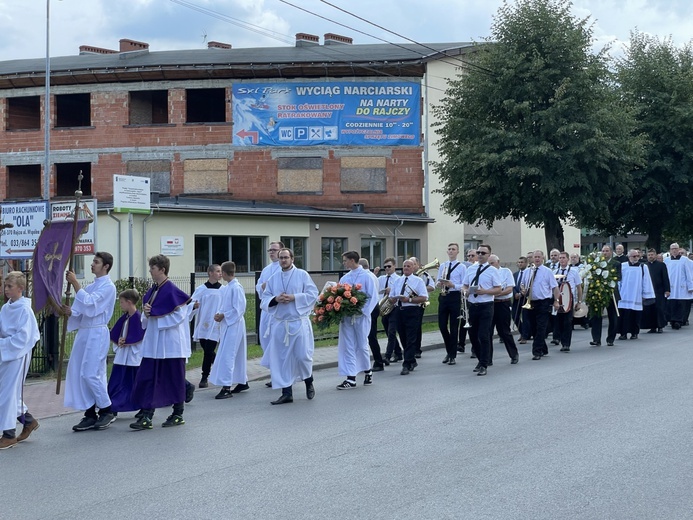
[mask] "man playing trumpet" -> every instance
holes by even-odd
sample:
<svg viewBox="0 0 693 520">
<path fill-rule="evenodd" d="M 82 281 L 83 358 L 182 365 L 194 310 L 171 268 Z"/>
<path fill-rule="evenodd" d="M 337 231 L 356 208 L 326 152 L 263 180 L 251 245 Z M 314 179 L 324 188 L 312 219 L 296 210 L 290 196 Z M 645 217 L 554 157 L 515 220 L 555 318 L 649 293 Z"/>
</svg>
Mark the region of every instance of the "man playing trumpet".
<svg viewBox="0 0 693 520">
<path fill-rule="evenodd" d="M 552 308 L 559 309 L 559 300 L 558 285 L 553 272 L 544 265 L 544 253 L 538 250 L 533 253 L 534 268 L 525 270 L 522 282 L 524 288 L 523 293 L 527 296 L 528 302 L 525 307 L 530 306 L 529 314 L 531 329 L 535 332 L 532 346 L 533 360 L 540 360 L 542 356 L 548 355 L 548 348 L 545 339 Z"/>
<path fill-rule="evenodd" d="M 441 290 L 439 295 L 438 324 L 446 349 L 446 355 L 443 360 L 443 364 L 456 365 L 456 360 L 459 326 L 458 322 L 461 306 L 461 289 L 464 279 L 466 268 L 457 258 L 459 253 L 459 245 L 455 243 L 450 243 L 447 248 L 448 260 L 439 267 L 437 279 L 437 285 Z"/>
</svg>

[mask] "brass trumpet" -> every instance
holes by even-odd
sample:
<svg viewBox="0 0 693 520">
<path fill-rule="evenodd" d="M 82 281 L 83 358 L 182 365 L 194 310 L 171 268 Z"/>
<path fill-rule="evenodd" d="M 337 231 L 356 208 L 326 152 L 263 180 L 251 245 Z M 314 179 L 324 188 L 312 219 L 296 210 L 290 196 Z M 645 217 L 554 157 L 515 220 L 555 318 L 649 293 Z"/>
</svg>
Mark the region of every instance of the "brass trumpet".
<svg viewBox="0 0 693 520">
<path fill-rule="evenodd" d="M 530 283 L 526 293 L 527 302 L 522 306 L 522 309 L 531 310 L 532 308 L 532 289 L 537 268 L 533 267 L 534 272 L 531 274 Z"/>
<path fill-rule="evenodd" d="M 469 319 L 469 311 L 467 301 L 467 293 L 463 291 L 461 301 L 462 301 L 461 314 L 457 319 L 465 320 L 465 324 L 462 328 L 468 329 L 472 328 Z"/>
</svg>

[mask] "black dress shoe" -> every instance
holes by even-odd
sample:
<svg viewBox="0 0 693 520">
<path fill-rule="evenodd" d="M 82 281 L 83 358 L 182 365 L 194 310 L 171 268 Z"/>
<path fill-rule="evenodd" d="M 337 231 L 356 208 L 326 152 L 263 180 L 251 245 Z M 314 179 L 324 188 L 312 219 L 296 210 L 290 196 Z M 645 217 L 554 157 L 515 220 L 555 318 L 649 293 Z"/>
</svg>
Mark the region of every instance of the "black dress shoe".
<svg viewBox="0 0 693 520">
<path fill-rule="evenodd" d="M 663 333 L 663 329 L 661 328 L 657 328 L 657 333 Z"/>
<path fill-rule="evenodd" d="M 199 383 L 198 386 L 198 388 L 207 388 L 208 386 L 208 379 L 206 378 L 202 378 Z"/>
<path fill-rule="evenodd" d="M 247 382 L 244 384 L 237 384 L 231 391 L 231 393 L 235 394 L 249 389 L 249 384 L 248 386 Z"/>
<path fill-rule="evenodd" d="M 536 355 L 532 357 L 532 360 L 540 360 L 542 356 L 538 356 Z"/>
<path fill-rule="evenodd" d="M 443 360 L 442 363 L 444 364 L 448 364 L 450 360 L 450 357 L 446 355 Z"/>
<path fill-rule="evenodd" d="M 420 359 L 422 355 L 421 353 L 416 353 L 415 356 L 416 359 Z"/>
<path fill-rule="evenodd" d="M 231 391 L 228 387 L 223 387 L 220 391 L 215 397 L 215 399 L 227 399 L 233 397 L 233 393 Z"/>
<path fill-rule="evenodd" d="M 557 340 L 552 340 L 551 343 L 552 345 L 556 345 L 556 346 L 560 344 L 561 343 Z"/>
<path fill-rule="evenodd" d="M 561 352 L 568 352 L 570 351 L 570 347 L 567 347 L 565 346 L 560 349 Z"/>
<path fill-rule="evenodd" d="M 448 365 L 456 365 L 456 359 L 454 358 L 450 358 L 448 362 Z"/>
<path fill-rule="evenodd" d="M 307 399 L 312 400 L 315 396 L 315 390 L 312 382 L 307 384 L 306 385 L 306 393 Z"/>
<path fill-rule="evenodd" d="M 601 342 L 599 341 L 591 341 L 588 343 L 592 346 L 601 346 Z"/>
<path fill-rule="evenodd" d="M 650 334 L 657 333 L 657 329 L 653 328 L 649 330 L 646 332 Z"/>
<path fill-rule="evenodd" d="M 389 366 L 390 364 L 390 360 L 386 358 L 383 358 L 383 362 L 384 366 Z"/>
<path fill-rule="evenodd" d="M 491 360 L 488 364 L 488 366 L 493 366 L 493 362 Z"/>
<path fill-rule="evenodd" d="M 384 367 L 380 365 L 374 365 L 372 369 L 373 373 L 374 372 L 384 371 Z"/>
<path fill-rule="evenodd" d="M 631 335 L 630 339 L 633 340 L 637 340 L 638 338 L 638 334 L 631 334 Z"/>
<path fill-rule="evenodd" d="M 278 405 L 282 404 L 291 403 L 293 402 L 293 397 L 289 395 L 282 394 L 277 400 L 271 402 L 272 405 Z"/>
<path fill-rule="evenodd" d="M 457 352 L 464 353 L 465 353 L 465 346 L 463 345 L 457 347 Z"/>
<path fill-rule="evenodd" d="M 409 369 L 410 371 L 414 371 L 418 364 L 417 362 L 414 362 L 410 364 Z"/>
<path fill-rule="evenodd" d="M 400 375 L 409 375 L 410 373 L 410 371 L 408 367 L 403 367 L 400 373 Z"/>
<path fill-rule="evenodd" d="M 483 376 L 487 375 L 487 371 L 486 367 L 481 367 L 478 372 L 477 375 L 478 376 Z"/>
<path fill-rule="evenodd" d="M 477 357 L 473 352 L 470 356 L 470 359 L 477 359 Z"/>
<path fill-rule="evenodd" d="M 473 372 L 479 372 L 480 368 L 481 370 L 481 365 L 479 364 L 477 364 L 475 368 L 474 367 Z"/>
<path fill-rule="evenodd" d="M 511 359 L 511 364 L 517 364 L 519 362 L 519 358 L 520 357 L 516 356 Z"/>
<path fill-rule="evenodd" d="M 607 341 L 607 346 L 614 346 L 613 340 L 612 342 Z"/>
<path fill-rule="evenodd" d="M 270 382 L 266 382 L 265 385 L 268 388 L 272 388 L 272 385 L 271 380 Z"/>
<path fill-rule="evenodd" d="M 393 361 L 394 363 L 403 361 L 403 357 L 401 356 L 396 356 Z"/>
<path fill-rule="evenodd" d="M 619 335 L 618 339 L 620 340 L 624 340 L 628 339 L 627 336 L 628 335 L 622 334 L 620 335 Z"/>
</svg>

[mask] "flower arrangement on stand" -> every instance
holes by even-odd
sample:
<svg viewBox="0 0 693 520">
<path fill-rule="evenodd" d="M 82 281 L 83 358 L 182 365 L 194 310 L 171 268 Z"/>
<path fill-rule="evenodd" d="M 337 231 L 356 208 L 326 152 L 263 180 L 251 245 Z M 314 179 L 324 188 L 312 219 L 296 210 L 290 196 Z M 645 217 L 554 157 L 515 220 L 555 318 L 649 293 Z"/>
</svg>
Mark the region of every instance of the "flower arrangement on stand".
<svg viewBox="0 0 693 520">
<path fill-rule="evenodd" d="M 362 289 L 361 283 L 353 285 L 328 282 L 319 296 L 316 304 L 314 308 L 314 315 L 312 319 L 319 329 L 324 329 L 333 325 L 337 325 L 344 319 L 357 316 L 361 313 L 368 296 Z"/>
<path fill-rule="evenodd" d="M 601 316 L 605 308 L 610 304 L 614 297 L 613 295 L 618 282 L 618 272 L 616 266 L 610 264 L 608 260 L 598 252 L 594 252 L 587 256 L 584 266 L 580 273 L 584 283 L 585 301 L 589 308 L 589 317 Z"/>
</svg>

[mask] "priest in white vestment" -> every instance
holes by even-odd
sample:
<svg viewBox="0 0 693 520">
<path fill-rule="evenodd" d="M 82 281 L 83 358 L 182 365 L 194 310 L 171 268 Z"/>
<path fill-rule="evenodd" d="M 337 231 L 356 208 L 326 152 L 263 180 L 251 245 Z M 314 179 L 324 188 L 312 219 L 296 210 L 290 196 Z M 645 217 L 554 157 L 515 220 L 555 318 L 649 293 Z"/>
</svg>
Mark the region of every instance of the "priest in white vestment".
<svg viewBox="0 0 693 520">
<path fill-rule="evenodd" d="M 672 243 L 670 246 L 670 256 L 664 260 L 666 266 L 668 271 L 670 282 L 670 293 L 667 304 L 667 317 L 673 329 L 680 329 L 682 325 L 686 323 L 688 319 L 689 303 L 693 296 L 693 263 L 686 256 L 682 255 L 678 243 Z"/>
<path fill-rule="evenodd" d="M 307 272 L 293 265 L 294 254 L 290 249 L 282 248 L 278 254 L 281 271 L 267 280 L 262 296 L 261 309 L 268 317 L 266 328 L 260 331 L 266 348 L 260 364 L 271 369 L 271 378 L 272 388 L 282 389 L 282 395 L 271 404 L 293 403 L 292 385 L 301 380 L 305 381 L 307 398 L 312 399 L 315 394 L 312 375 L 313 365 L 314 339 L 310 316 L 318 297 L 318 289 Z"/>
<path fill-rule="evenodd" d="M 360 315 L 342 320 L 339 327 L 338 350 L 338 371 L 341 376 L 345 376 L 345 380 L 336 387 L 341 390 L 356 388 L 356 375 L 361 371 L 365 372 L 364 385 L 372 385 L 372 374 L 368 341 L 368 336 L 371 324 L 371 312 L 378 302 L 378 288 L 377 279 L 359 265 L 360 255 L 355 251 L 348 251 L 342 255 L 343 266 L 350 271 L 340 279 L 340 284 L 348 284 L 352 286 L 360 285 L 361 289 L 367 296 L 365 303 Z"/>
<path fill-rule="evenodd" d="M 627 340 L 627 333 L 631 334 L 630 339 L 638 339 L 640 320 L 643 308 L 643 300 L 649 300 L 654 304 L 655 294 L 648 267 L 644 264 L 639 263 L 640 253 L 632 248 L 628 253 L 628 262 L 621 263 L 621 279 L 619 283 L 620 299 L 618 303 L 619 313 L 619 340 Z"/>
</svg>

